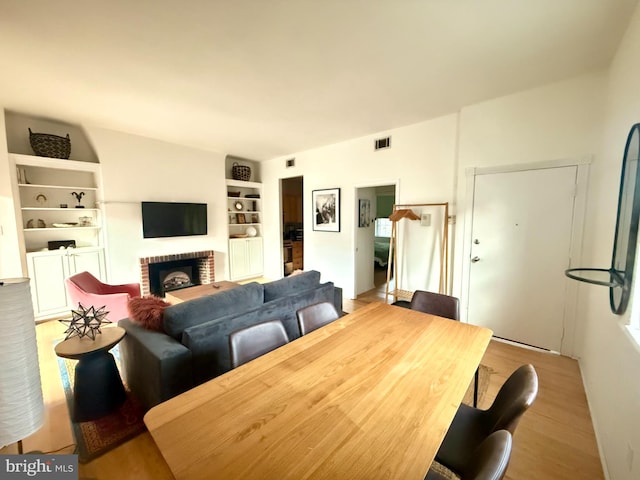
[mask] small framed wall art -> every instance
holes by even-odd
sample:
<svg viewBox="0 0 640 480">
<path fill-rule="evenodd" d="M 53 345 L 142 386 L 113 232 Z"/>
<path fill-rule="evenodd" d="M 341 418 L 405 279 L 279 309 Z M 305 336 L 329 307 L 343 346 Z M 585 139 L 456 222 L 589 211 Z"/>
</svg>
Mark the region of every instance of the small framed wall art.
<svg viewBox="0 0 640 480">
<path fill-rule="evenodd" d="M 312 191 L 313 219 L 313 231 L 340 232 L 340 188 L 331 188 L 333 189 L 316 190 Z"/>
</svg>

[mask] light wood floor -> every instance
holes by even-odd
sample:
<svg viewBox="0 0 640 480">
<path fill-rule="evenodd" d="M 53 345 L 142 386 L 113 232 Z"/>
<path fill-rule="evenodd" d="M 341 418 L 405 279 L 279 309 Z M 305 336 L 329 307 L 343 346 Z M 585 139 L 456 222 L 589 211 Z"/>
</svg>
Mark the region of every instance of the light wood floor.
<svg viewBox="0 0 640 480">
<path fill-rule="evenodd" d="M 510 480 L 567 480 L 584 479 L 597 480 L 604 479 L 588 408 L 577 361 L 564 357 L 525 349 L 492 340 L 482 362 L 493 370 L 489 389 L 480 407 L 487 408 L 505 379 L 520 365 L 530 363 L 534 365 L 539 376 L 539 395 L 534 405 L 525 415 L 518 427 L 514 440 L 514 450 L 506 478 Z M 63 325 L 55 321 L 38 324 L 37 329 L 42 381 L 46 407 L 46 423 L 38 432 L 23 441 L 25 451 L 39 450 L 47 452 L 72 453 L 74 448 L 69 417 L 53 348 L 54 340 L 63 338 Z M 173 478 L 149 434 L 144 433 L 90 463 L 80 466 L 80 479 L 139 479 L 160 480 Z M 344 310 L 350 312 L 372 301 L 384 300 L 384 288 L 361 296 L 355 301 L 344 301 Z M 17 453 L 16 444 L 0 449 L 0 453 Z"/>
</svg>

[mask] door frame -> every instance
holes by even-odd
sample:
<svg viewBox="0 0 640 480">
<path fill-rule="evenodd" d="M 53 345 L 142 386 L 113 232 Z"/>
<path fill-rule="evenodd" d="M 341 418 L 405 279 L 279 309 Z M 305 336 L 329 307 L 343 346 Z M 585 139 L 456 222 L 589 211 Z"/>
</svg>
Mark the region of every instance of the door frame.
<svg viewBox="0 0 640 480">
<path fill-rule="evenodd" d="M 471 263 L 472 238 L 474 205 L 475 181 L 477 176 L 481 175 L 566 167 L 577 167 L 573 214 L 568 269 L 581 264 L 584 226 L 586 211 L 587 189 L 589 170 L 592 159 L 591 155 L 585 157 L 562 159 L 529 163 L 487 167 L 470 167 L 465 170 L 466 183 L 465 188 L 465 213 L 463 232 L 462 270 L 461 287 L 461 321 L 468 322 Z M 563 330 L 560 353 L 571 357 L 575 357 L 575 347 L 578 289 L 578 282 L 570 281 L 566 278 L 565 285 L 566 291 L 564 311 Z"/>
<path fill-rule="evenodd" d="M 398 199 L 400 194 L 400 179 L 398 178 L 393 179 L 367 182 L 360 184 L 353 185 L 353 195 L 354 203 L 352 207 L 354 212 L 359 212 L 358 195 L 358 189 L 381 187 L 384 186 L 395 186 L 395 203 L 398 203 Z M 358 263 L 357 248 L 359 237 L 359 230 L 357 223 L 359 216 L 355 214 L 354 219 L 353 234 L 351 237 L 352 262 L 353 280 L 352 288 L 350 298 L 354 299 L 358 296 L 356 292 L 357 288 Z"/>
</svg>

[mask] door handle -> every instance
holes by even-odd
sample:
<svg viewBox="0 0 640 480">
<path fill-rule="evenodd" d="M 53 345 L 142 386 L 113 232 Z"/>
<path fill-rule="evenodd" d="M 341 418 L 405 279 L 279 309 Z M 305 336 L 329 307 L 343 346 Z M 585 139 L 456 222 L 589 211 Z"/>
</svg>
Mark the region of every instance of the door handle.
<svg viewBox="0 0 640 480">
<path fill-rule="evenodd" d="M 476 256 L 472 258 L 471 261 L 472 263 L 476 263 L 481 260 L 480 259 L 478 256 L 477 256 Z"/>
</svg>

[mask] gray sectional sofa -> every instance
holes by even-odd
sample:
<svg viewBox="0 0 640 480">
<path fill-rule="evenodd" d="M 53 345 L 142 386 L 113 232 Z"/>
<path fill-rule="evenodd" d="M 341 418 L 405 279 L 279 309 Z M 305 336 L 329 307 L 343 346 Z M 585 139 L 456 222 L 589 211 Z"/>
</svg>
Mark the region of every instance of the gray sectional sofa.
<svg viewBox="0 0 640 480">
<path fill-rule="evenodd" d="M 305 306 L 324 301 L 333 302 L 338 312 L 342 312 L 342 289 L 334 286 L 332 282 L 320 283 L 320 272 L 309 271 L 264 284 L 252 283 L 168 307 L 164 311 L 164 332 L 150 331 L 129 319 L 120 320 L 118 324 L 126 330 L 126 335 L 119 345 L 123 377 L 132 392 L 149 408 L 230 370 L 228 334 L 238 329 L 268 320 L 277 319 L 282 320 L 290 340 L 300 337 L 295 311 Z"/>
</svg>

